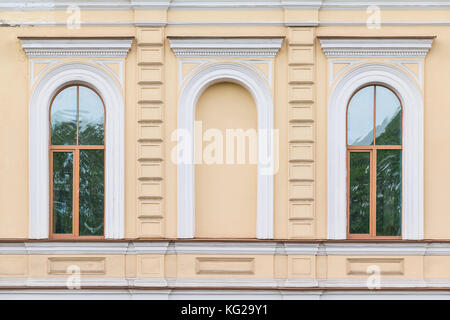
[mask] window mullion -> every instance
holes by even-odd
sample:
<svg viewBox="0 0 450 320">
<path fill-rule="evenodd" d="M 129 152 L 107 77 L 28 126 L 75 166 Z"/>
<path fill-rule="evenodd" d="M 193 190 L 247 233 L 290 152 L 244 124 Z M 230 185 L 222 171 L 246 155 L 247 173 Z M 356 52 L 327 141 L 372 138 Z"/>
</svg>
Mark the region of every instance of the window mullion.
<svg viewBox="0 0 450 320">
<path fill-rule="evenodd" d="M 50 174 L 49 179 L 49 213 L 50 211 L 49 218 L 49 235 L 53 235 L 53 221 L 54 217 L 53 208 L 53 180 L 54 180 L 53 175 L 54 177 L 53 168 L 53 155 L 54 151 L 50 148 L 49 157 L 49 170 Z"/>
<path fill-rule="evenodd" d="M 371 200 L 370 208 L 370 232 L 371 236 L 376 237 L 376 176 L 377 170 L 376 161 L 377 157 L 376 138 L 376 97 L 377 93 L 376 91 L 377 87 L 375 84 L 374 89 L 374 93 L 373 116 L 373 149 L 371 153 L 371 186 L 370 190 L 371 194 L 370 196 Z"/>
<path fill-rule="evenodd" d="M 374 148 L 371 153 L 371 182 L 370 195 L 371 201 L 370 208 L 371 206 L 370 213 L 370 232 L 371 236 L 376 237 L 376 191 L 377 165 L 376 161 L 377 157 L 377 150 L 378 149 Z"/>
<path fill-rule="evenodd" d="M 79 86 L 77 86 L 77 103 L 76 101 L 77 109 L 77 118 L 76 135 L 76 144 L 78 147 L 79 143 Z"/>
<path fill-rule="evenodd" d="M 75 149 L 74 150 L 74 160 L 73 171 L 74 169 L 73 176 L 73 229 L 73 233 L 75 237 L 79 237 L 79 149 L 77 148 Z"/>
</svg>

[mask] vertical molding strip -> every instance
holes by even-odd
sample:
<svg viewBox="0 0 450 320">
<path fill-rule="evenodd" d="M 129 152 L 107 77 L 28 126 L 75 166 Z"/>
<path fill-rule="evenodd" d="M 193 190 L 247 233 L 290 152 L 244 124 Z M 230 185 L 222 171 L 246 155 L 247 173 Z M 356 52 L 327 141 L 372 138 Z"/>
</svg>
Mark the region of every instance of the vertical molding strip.
<svg viewBox="0 0 450 320">
<path fill-rule="evenodd" d="M 289 164 L 288 183 L 289 205 L 288 238 L 315 238 L 315 212 L 314 208 L 315 188 L 315 162 L 314 143 L 315 137 L 314 114 L 315 92 L 315 75 L 314 52 L 315 28 L 291 27 L 288 31 L 288 90 L 289 112 Z"/>
<path fill-rule="evenodd" d="M 137 234 L 139 238 L 160 238 L 165 236 L 164 209 L 164 137 L 163 124 L 164 94 L 164 28 L 138 28 L 137 33 L 138 52 L 137 71 L 137 98 L 138 112 L 137 135 L 138 141 L 137 145 L 138 201 Z"/>
</svg>

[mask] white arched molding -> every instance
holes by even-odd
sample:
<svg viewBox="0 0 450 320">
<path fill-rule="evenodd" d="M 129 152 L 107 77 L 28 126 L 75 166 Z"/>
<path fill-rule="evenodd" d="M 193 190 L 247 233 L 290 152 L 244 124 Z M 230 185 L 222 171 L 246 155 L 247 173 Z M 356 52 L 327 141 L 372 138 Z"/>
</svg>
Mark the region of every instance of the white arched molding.
<svg viewBox="0 0 450 320">
<path fill-rule="evenodd" d="M 330 97 L 328 109 L 328 239 L 345 239 L 347 226 L 347 188 L 346 177 L 347 173 L 346 160 L 346 108 L 351 95 L 357 90 L 366 84 L 377 83 L 384 84 L 396 92 L 401 100 L 403 108 L 403 143 L 402 166 L 402 239 L 415 240 L 424 238 L 423 172 L 424 158 L 424 126 L 423 122 L 424 108 L 423 96 L 417 85 L 405 72 L 392 66 L 379 63 L 373 63 L 359 66 L 348 72 L 336 85 Z"/>
<path fill-rule="evenodd" d="M 243 86 L 250 92 L 257 106 L 258 146 L 259 151 L 273 149 L 273 140 L 267 135 L 261 134 L 261 132 L 272 133 L 274 116 L 273 115 L 273 100 L 270 89 L 263 79 L 255 72 L 246 66 L 236 63 L 219 63 L 208 66 L 197 72 L 188 82 L 183 89 L 179 97 L 178 112 L 178 128 L 186 131 L 191 140 L 190 146 L 194 147 L 194 127 L 195 113 L 197 102 L 202 93 L 211 85 L 220 82 L 233 82 Z M 178 238 L 193 238 L 195 234 L 195 180 L 195 165 L 193 161 L 194 155 L 193 149 L 189 156 L 189 161 L 178 163 Z M 257 239 L 273 239 L 273 174 L 267 174 L 269 168 L 262 164 L 259 157 L 258 161 L 257 188 Z M 274 165 L 270 163 L 269 167 Z"/>
<path fill-rule="evenodd" d="M 93 87 L 98 91 L 104 102 L 106 110 L 105 129 L 105 239 L 117 239 L 124 238 L 124 98 L 119 87 L 113 77 L 103 70 L 95 66 L 85 63 L 66 63 L 53 69 L 43 76 L 35 88 L 30 98 L 29 111 L 29 184 L 30 217 L 29 234 L 30 239 L 44 239 L 49 237 L 49 154 L 48 150 L 49 140 L 49 111 L 51 99 L 58 90 L 65 85 L 72 83 L 83 83 Z"/>
</svg>

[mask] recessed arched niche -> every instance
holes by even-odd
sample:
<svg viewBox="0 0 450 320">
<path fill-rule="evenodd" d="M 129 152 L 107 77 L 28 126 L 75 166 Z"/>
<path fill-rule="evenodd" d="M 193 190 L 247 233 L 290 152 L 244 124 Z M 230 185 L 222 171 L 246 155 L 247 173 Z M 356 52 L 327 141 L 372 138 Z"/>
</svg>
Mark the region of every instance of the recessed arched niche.
<svg viewBox="0 0 450 320">
<path fill-rule="evenodd" d="M 209 86 L 202 94 L 198 100 L 195 113 L 195 208 L 195 237 L 202 238 L 256 238 L 257 228 L 257 184 L 258 180 L 257 165 L 257 107 L 251 94 L 241 85 L 229 82 L 220 82 Z"/>
</svg>

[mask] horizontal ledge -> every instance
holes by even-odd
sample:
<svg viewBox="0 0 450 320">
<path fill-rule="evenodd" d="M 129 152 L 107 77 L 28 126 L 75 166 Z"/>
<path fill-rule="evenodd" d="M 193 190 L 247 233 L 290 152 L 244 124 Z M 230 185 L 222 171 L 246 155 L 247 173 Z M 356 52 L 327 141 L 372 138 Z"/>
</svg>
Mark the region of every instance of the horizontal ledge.
<svg viewBox="0 0 450 320">
<path fill-rule="evenodd" d="M 145 27 L 156 28 L 170 26 L 176 27 L 195 26 L 265 26 L 288 27 L 307 27 L 330 26 L 367 26 L 367 20 L 341 20 L 303 21 L 268 20 L 264 21 L 177 21 L 90 21 L 80 21 L 79 26 L 86 26 L 100 27 L 111 26 Z M 446 26 L 450 26 L 450 20 L 397 20 L 399 21 L 392 20 L 390 21 L 381 21 L 379 26 L 404 26 L 419 25 Z M 23 26 L 67 26 L 67 21 L 0 21 L 0 26 L 12 27 Z M 278 37 L 283 37 L 283 35 L 275 35 Z M 154 43 L 156 45 L 162 45 Z"/>
<path fill-rule="evenodd" d="M 142 254 L 207 254 L 278 255 L 289 255 L 293 254 L 314 255 L 417 255 L 450 255 L 450 242 L 432 242 L 399 240 L 379 241 L 313 241 L 305 239 L 275 240 L 249 240 L 245 241 L 208 239 L 200 240 L 169 240 L 162 238 L 154 239 L 141 239 L 117 241 L 101 241 L 97 240 L 89 241 L 21 241 L 0 242 L 0 254 L 81 254 L 94 255 L 115 254 L 125 255 Z"/>
<path fill-rule="evenodd" d="M 316 238 L 318 239 L 308 238 L 299 240 L 284 238 L 268 239 L 246 238 L 178 238 L 165 237 L 163 241 L 170 242 L 227 242 L 225 243 L 242 242 L 279 243 L 340 243 L 392 243 L 413 244 L 411 243 L 434 244 L 450 244 L 450 239 L 432 239 L 414 240 L 392 239 L 324 239 Z M 16 238 L 0 238 L 0 244 L 5 243 L 35 243 L 39 242 L 43 243 L 62 242 L 84 243 L 95 242 L 102 242 L 116 243 L 120 242 L 125 243 L 138 242 L 143 241 L 138 238 L 108 239 L 101 240 L 95 239 L 81 239 L 77 240 L 71 239 L 38 239 Z M 303 162 L 299 160 L 298 162 Z"/>
<path fill-rule="evenodd" d="M 149 290 L 253 290 L 280 290 L 291 292 L 298 290 L 313 291 L 331 290 L 348 291 L 367 291 L 367 279 L 342 278 L 268 278 L 184 278 L 156 277 L 152 278 L 144 277 L 118 277 L 114 278 L 108 277 L 98 278 L 81 278 L 80 289 L 89 290 L 105 289 L 114 290 L 122 289 Z M 385 279 L 381 280 L 380 287 L 375 290 L 368 290 L 372 292 L 377 291 L 446 291 L 450 292 L 450 281 L 446 279 L 416 279 L 412 278 L 400 279 Z M 18 277 L 12 278 L 4 277 L 0 283 L 0 290 L 24 290 L 29 289 L 40 290 L 44 289 L 51 290 L 67 289 L 66 277 L 54 278 L 22 278 Z"/>
<path fill-rule="evenodd" d="M 17 38 L 20 40 L 132 40 L 136 37 L 132 36 L 101 36 L 81 37 L 46 37 L 42 36 L 38 37 L 26 36 L 18 36 Z"/>
<path fill-rule="evenodd" d="M 430 39 L 434 39 L 438 36 L 431 36 L 380 36 L 376 37 L 358 36 L 317 36 L 318 39 L 366 39 L 371 40 L 371 39 L 375 40 L 384 39 Z"/>
<path fill-rule="evenodd" d="M 196 10 L 249 10 L 247 9 L 260 10 L 340 10 L 344 9 L 351 10 L 365 10 L 368 6 L 373 5 L 373 1 L 364 0 L 360 1 L 354 1 L 344 0 L 334 1 L 312 0 L 307 1 L 301 0 L 281 0 L 259 1 L 245 0 L 241 1 L 235 0 L 205 0 L 201 1 L 183 0 L 145 0 L 135 1 L 113 0 L 106 1 L 96 0 L 89 1 L 73 1 L 73 4 L 78 6 L 83 10 Z M 400 0 L 398 1 L 383 1 L 378 5 L 381 9 L 398 10 L 444 10 L 450 8 L 450 1 L 432 1 L 420 0 L 404 1 Z M 67 2 L 34 1 L 18 0 L 5 0 L 0 4 L 0 9 L 5 11 L 14 10 L 31 11 L 40 10 L 55 11 L 67 9 Z"/>
</svg>

